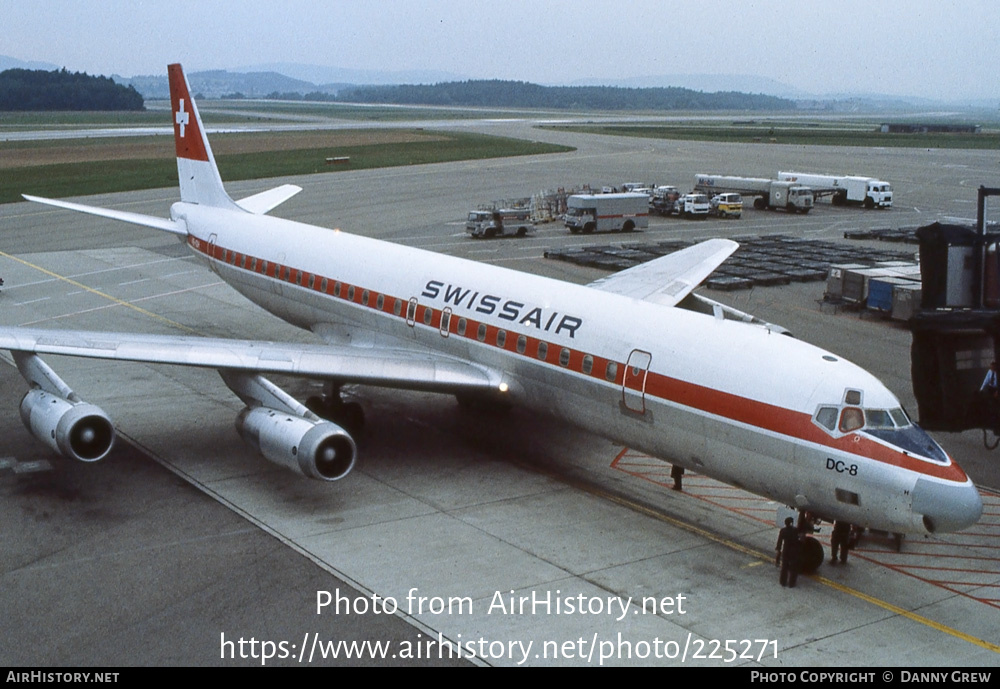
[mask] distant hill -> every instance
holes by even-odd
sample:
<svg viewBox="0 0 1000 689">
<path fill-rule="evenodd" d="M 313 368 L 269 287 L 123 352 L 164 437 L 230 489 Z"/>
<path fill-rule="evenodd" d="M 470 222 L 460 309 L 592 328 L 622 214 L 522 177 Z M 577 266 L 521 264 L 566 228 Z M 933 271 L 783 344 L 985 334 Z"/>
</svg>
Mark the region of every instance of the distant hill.
<svg viewBox="0 0 1000 689">
<path fill-rule="evenodd" d="M 236 68 L 231 71 L 241 73 L 264 72 L 273 72 L 319 85 L 341 84 L 362 85 L 420 84 L 429 84 L 467 79 L 467 76 L 444 71 L 422 70 L 393 71 L 348 69 L 296 63 L 266 63 Z"/>
<path fill-rule="evenodd" d="M 274 93 L 288 93 L 303 94 L 319 90 L 315 84 L 272 72 L 242 73 L 219 70 L 192 72 L 186 75 L 193 94 L 208 98 L 230 97 L 234 95 L 250 98 L 262 98 Z M 169 99 L 169 85 L 165 73 L 161 75 L 127 77 L 116 75 L 111 76 L 117 83 L 132 86 L 147 99 Z"/>
<path fill-rule="evenodd" d="M 71 72 L 64 69 L 56 71 L 17 69 L 10 69 L 0 73 L 0 111 L 81 111 L 85 110 L 126 111 L 144 110 L 143 98 L 135 89 L 117 84 L 109 78 Z"/>
<path fill-rule="evenodd" d="M 50 63 L 35 61 L 25 61 L 12 57 L 4 55 L 0 55 L 0 71 L 5 71 L 11 69 L 16 69 L 39 70 L 51 71 L 61 69 L 60 65 Z"/>
<path fill-rule="evenodd" d="M 730 92 L 706 93 L 683 88 L 631 88 L 600 86 L 557 87 L 543 86 L 525 82 L 489 80 L 442 83 L 433 85 L 378 86 L 348 88 L 338 93 L 337 100 L 356 102 L 460 106 L 507 107 L 535 107 L 565 109 L 630 110 L 790 110 L 797 106 L 793 101 L 777 97 Z"/>
</svg>

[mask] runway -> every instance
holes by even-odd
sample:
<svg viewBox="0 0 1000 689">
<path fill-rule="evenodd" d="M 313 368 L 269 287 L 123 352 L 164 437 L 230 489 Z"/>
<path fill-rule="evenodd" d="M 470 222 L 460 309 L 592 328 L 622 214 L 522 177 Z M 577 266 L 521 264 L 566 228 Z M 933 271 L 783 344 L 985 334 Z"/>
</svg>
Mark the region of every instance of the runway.
<svg viewBox="0 0 1000 689">
<path fill-rule="evenodd" d="M 319 485 L 268 464 L 239 441 L 232 424 L 242 405 L 214 374 L 180 368 L 93 363 L 53 357 L 46 359 L 82 397 L 106 409 L 125 441 L 113 457 L 98 465 L 73 465 L 51 456 L 22 429 L 15 408 L 25 386 L 11 366 L 3 366 L 2 456 L 13 458 L 0 473 L 4 524 L 0 602 L 16 624 L 4 626 L 2 648 L 8 665 L 260 665 L 223 641 L 243 638 L 274 643 L 271 664 L 304 664 L 338 640 L 387 641 L 386 647 L 360 649 L 355 664 L 465 663 L 512 665 L 991 666 L 1000 653 L 996 514 L 990 513 L 970 534 L 944 537 L 950 551 L 918 539 L 904 543 L 903 553 L 924 553 L 926 567 L 974 569 L 946 585 L 858 552 L 845 568 L 824 568 L 791 591 L 780 588 L 772 561 L 776 529 L 761 512 L 748 515 L 690 489 L 680 495 L 640 472 L 621 470 L 621 448 L 592 435 L 516 409 L 505 415 L 461 411 L 450 397 L 366 388 L 353 391 L 367 412 L 359 469 L 339 483 Z M 479 203 L 572 184 L 652 180 L 685 188 L 699 171 L 773 176 L 779 169 L 837 170 L 854 163 L 894 182 L 897 208 L 885 213 L 819 206 L 807 217 L 746 210 L 742 221 L 658 221 L 634 240 L 786 233 L 832 240 L 851 228 L 918 225 L 945 217 L 972 217 L 978 184 L 994 185 L 998 151 L 864 150 L 661 142 L 545 131 L 512 122 L 489 130 L 577 146 L 576 153 L 330 174 L 227 185 L 235 198 L 292 180 L 305 190 L 278 210 L 280 216 L 580 282 L 594 280 L 601 272 L 542 259 L 544 248 L 622 240 L 617 236 L 578 237 L 550 224 L 529 240 L 475 241 L 465 238 L 458 223 Z M 0 205 L 0 272 L 7 284 L 0 296 L 0 319 L 4 324 L 311 341 L 310 336 L 262 313 L 194 260 L 175 239 L 147 230 L 27 204 Z M 821 283 L 710 295 L 793 330 L 796 335 L 851 358 L 883 379 L 911 410 L 908 333 L 897 325 L 820 311 Z M 939 438 L 982 488 L 1000 488 L 995 461 L 973 433 Z M 165 216 L 176 194 L 173 189 L 90 197 L 86 203 Z M 316 612 L 322 591 L 342 594 L 342 613 Z M 301 399 L 316 387 L 308 381 L 275 380 Z M 378 601 L 394 610 L 389 615 L 372 611 Z"/>
</svg>

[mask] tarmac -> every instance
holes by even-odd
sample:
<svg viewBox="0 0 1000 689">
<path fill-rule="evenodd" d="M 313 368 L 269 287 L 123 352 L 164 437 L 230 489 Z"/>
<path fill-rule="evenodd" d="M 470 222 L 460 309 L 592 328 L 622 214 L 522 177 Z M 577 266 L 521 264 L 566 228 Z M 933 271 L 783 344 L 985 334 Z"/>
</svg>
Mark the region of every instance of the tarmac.
<svg viewBox="0 0 1000 689">
<path fill-rule="evenodd" d="M 781 589 L 773 561 L 776 505 L 688 473 L 683 494 L 669 489 L 669 464 L 630 452 L 595 435 L 516 409 L 504 414 L 462 410 L 447 396 L 364 388 L 350 390 L 367 410 L 358 469 L 339 483 L 320 485 L 269 464 L 240 442 L 232 423 L 242 406 L 217 376 L 195 369 L 45 358 L 80 396 L 110 413 L 124 443 L 100 464 L 76 464 L 55 456 L 23 430 L 16 409 L 25 385 L 12 367 L 0 365 L 0 518 L 7 528 L 0 544 L 0 663 L 11 666 L 395 664 L 754 666 L 758 667 L 989 667 L 1000 657 L 1000 503 L 997 463 L 975 432 L 938 438 L 980 486 L 987 507 L 981 524 L 961 534 L 904 540 L 901 551 L 877 538 L 865 539 L 845 567 L 823 567 L 792 590 Z M 537 129 L 522 122 L 483 125 L 486 131 L 574 145 L 574 153 L 327 174 L 227 184 L 236 199 L 290 181 L 305 188 L 275 215 L 582 283 L 607 274 L 599 269 L 544 259 L 544 251 L 596 244 L 773 234 L 842 242 L 843 231 L 974 219 L 977 186 L 995 186 L 1000 152 L 714 144 L 582 135 Z M 163 233 L 21 202 L 0 206 L 0 323 L 16 325 L 312 341 L 311 336 L 270 316 L 243 299 Z M 817 206 L 808 216 L 746 209 L 741 220 L 655 219 L 645 232 L 577 237 L 554 222 L 525 239 L 477 241 L 464 236 L 464 215 L 477 204 L 563 186 L 645 180 L 688 188 L 699 171 L 773 177 L 780 170 L 839 171 L 848 167 L 892 181 L 896 196 L 891 212 Z M 709 294 L 868 367 L 915 411 L 909 371 L 909 333 L 901 324 L 821 308 L 822 281 Z M 165 216 L 177 192 L 166 189 L 89 197 L 85 203 Z M 312 381 L 274 379 L 300 400 L 318 388 Z"/>
</svg>

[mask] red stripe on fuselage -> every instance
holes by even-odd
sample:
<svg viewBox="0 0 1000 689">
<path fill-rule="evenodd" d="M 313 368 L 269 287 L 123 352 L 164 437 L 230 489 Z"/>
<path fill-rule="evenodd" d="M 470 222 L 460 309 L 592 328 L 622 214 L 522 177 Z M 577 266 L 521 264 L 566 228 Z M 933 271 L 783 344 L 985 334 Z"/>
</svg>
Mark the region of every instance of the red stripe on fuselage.
<svg viewBox="0 0 1000 689">
<path fill-rule="evenodd" d="M 664 375 L 651 370 L 646 377 L 645 396 L 689 408 L 733 422 L 804 441 L 836 451 L 858 456 L 929 476 L 964 484 L 969 478 L 955 462 L 944 465 L 922 460 L 857 433 L 834 438 L 814 423 L 810 414 L 751 399 Z M 643 376 L 626 375 L 626 364 L 462 316 L 453 313 L 447 329 L 448 334 L 480 342 L 546 364 L 574 372 L 616 387 L 641 392 Z M 379 311 L 406 321 L 408 300 L 373 291 L 326 277 L 316 276 L 279 264 L 257 259 L 258 272 L 281 281 Z M 253 258 L 233 251 L 229 251 L 189 236 L 188 243 L 195 251 L 237 268 L 253 264 Z M 440 331 L 444 311 L 418 303 L 413 323 Z M 376 307 L 379 294 L 384 298 L 382 309 Z M 542 345 L 547 349 L 544 357 L 537 356 Z M 518 342 L 520 337 L 526 338 L 523 352 Z M 608 364 L 614 364 L 613 376 L 609 377 Z M 505 334 L 502 344 L 498 340 L 501 330 Z M 480 337 L 480 326 L 484 326 L 484 335 Z"/>
</svg>

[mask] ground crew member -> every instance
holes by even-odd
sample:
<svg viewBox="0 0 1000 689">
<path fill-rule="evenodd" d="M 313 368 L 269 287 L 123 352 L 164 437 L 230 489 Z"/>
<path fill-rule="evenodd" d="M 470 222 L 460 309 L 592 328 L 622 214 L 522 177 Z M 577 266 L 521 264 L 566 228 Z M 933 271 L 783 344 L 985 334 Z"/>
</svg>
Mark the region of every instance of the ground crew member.
<svg viewBox="0 0 1000 689">
<path fill-rule="evenodd" d="M 798 574 L 800 549 L 800 530 L 795 526 L 793 517 L 787 517 L 785 521 L 785 527 L 780 530 L 776 546 L 776 565 L 781 565 L 779 580 L 781 586 L 795 587 Z"/>
<path fill-rule="evenodd" d="M 841 564 L 845 564 L 848 556 L 849 543 L 852 530 L 852 525 L 844 521 L 838 520 L 834 522 L 831 537 L 831 546 L 832 556 L 830 562 L 831 565 L 836 565 L 839 551 Z"/>
</svg>

